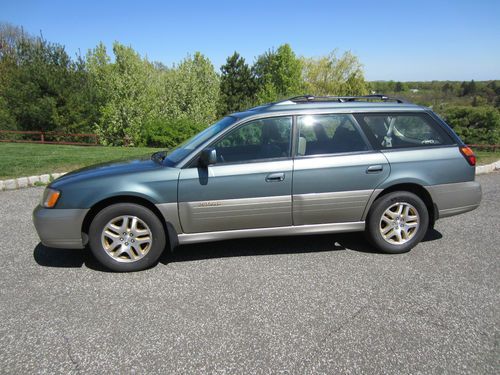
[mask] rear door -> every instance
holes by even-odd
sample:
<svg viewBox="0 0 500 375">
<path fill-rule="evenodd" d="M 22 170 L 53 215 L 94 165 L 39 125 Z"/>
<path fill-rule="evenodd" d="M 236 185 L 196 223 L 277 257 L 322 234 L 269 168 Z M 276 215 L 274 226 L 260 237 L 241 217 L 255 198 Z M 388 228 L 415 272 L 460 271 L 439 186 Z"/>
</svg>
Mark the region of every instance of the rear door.
<svg viewBox="0 0 500 375">
<path fill-rule="evenodd" d="M 455 183 L 474 180 L 474 170 L 467 162 L 461 153 L 453 137 L 431 116 L 424 111 L 416 112 L 360 113 L 355 115 L 359 125 L 364 129 L 373 146 L 381 151 L 391 164 L 391 180 L 397 180 L 418 183 L 422 185 L 434 185 Z"/>
<path fill-rule="evenodd" d="M 178 188 L 179 216 L 184 233 L 191 233 L 284 226 L 292 225 L 291 195 L 293 162 L 291 156 L 292 116 L 261 119 L 250 121 L 238 127 L 214 142 L 211 146 L 216 149 L 218 158 L 217 163 L 206 168 L 195 166 L 181 170 Z"/>
<path fill-rule="evenodd" d="M 361 220 L 364 211 L 370 197 L 377 186 L 388 177 L 390 170 L 387 160 L 381 152 L 373 150 L 351 114 L 323 114 L 321 115 L 305 115 L 297 116 L 298 147 L 294 163 L 292 196 L 293 202 L 293 225 L 354 222 Z"/>
</svg>

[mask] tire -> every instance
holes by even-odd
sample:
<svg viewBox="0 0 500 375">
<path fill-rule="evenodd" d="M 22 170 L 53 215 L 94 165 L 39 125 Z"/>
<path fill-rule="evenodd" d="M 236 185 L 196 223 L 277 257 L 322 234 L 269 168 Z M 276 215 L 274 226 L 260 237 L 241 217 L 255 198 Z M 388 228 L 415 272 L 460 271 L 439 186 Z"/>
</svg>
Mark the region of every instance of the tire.
<svg viewBox="0 0 500 375">
<path fill-rule="evenodd" d="M 89 229 L 89 246 L 96 259 L 104 266 L 112 271 L 123 272 L 131 272 L 143 270 L 156 264 L 166 246 L 166 237 L 163 225 L 157 216 L 149 209 L 141 205 L 130 203 L 119 203 L 107 207 L 101 210 L 93 219 Z"/>
<path fill-rule="evenodd" d="M 365 232 L 369 241 L 380 251 L 392 254 L 398 254 L 408 252 L 420 242 L 426 234 L 429 224 L 429 214 L 425 203 L 416 195 L 412 193 L 404 191 L 396 191 L 383 196 L 377 199 L 372 206 L 367 217 L 367 227 Z"/>
</svg>

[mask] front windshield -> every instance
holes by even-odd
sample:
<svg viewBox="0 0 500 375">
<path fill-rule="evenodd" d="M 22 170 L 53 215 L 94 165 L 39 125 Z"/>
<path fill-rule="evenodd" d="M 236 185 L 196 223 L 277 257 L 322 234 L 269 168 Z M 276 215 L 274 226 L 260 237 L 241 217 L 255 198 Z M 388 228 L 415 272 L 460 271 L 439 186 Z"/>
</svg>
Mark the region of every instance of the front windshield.
<svg viewBox="0 0 500 375">
<path fill-rule="evenodd" d="M 224 118 L 187 140 L 182 143 L 168 153 L 165 159 L 165 165 L 170 166 L 174 166 L 185 157 L 195 149 L 212 137 L 237 121 L 237 118 L 230 116 Z"/>
</svg>

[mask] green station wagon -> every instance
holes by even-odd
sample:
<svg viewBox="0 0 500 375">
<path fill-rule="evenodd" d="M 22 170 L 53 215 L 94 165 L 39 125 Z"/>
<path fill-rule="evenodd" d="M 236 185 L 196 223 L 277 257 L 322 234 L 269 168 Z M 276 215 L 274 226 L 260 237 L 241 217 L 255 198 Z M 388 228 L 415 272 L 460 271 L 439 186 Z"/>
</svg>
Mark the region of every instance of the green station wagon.
<svg viewBox="0 0 500 375">
<path fill-rule="evenodd" d="M 475 180 L 475 156 L 444 121 L 427 108 L 379 95 L 359 97 L 324 97 L 302 96 L 264 105 L 227 116 L 169 152 L 159 152 L 146 159 L 93 166 L 64 175 L 51 183 L 45 190 L 41 204 L 34 209 L 33 220 L 42 243 L 48 247 L 65 248 L 89 248 L 101 264 L 114 271 L 136 271 L 155 265 L 165 248 L 174 249 L 177 245 L 247 237 L 293 235 L 363 231 L 372 245 L 384 253 L 404 253 L 417 245 L 437 219 L 463 213 L 478 208 L 481 198 L 481 187 Z"/>
</svg>

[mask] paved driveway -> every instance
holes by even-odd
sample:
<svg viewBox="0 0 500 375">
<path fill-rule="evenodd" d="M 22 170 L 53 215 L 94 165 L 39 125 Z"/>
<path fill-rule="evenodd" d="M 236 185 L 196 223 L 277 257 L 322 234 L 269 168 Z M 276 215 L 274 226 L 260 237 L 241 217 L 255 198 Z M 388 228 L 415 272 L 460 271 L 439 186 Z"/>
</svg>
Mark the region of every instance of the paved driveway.
<svg viewBox="0 0 500 375">
<path fill-rule="evenodd" d="M 358 234 L 242 240 L 182 247 L 151 270 L 132 274 L 105 273 L 85 251 L 47 249 L 39 244 L 30 215 L 42 192 L 40 188 L 0 192 L 1 263 L 0 268 L 0 373 L 231 373 L 444 373 L 498 373 L 500 369 L 500 261 L 500 173 L 480 176 L 485 198 L 480 209 L 468 214 L 439 221 L 427 240 L 408 254 L 394 256 L 374 253 Z"/>
</svg>

